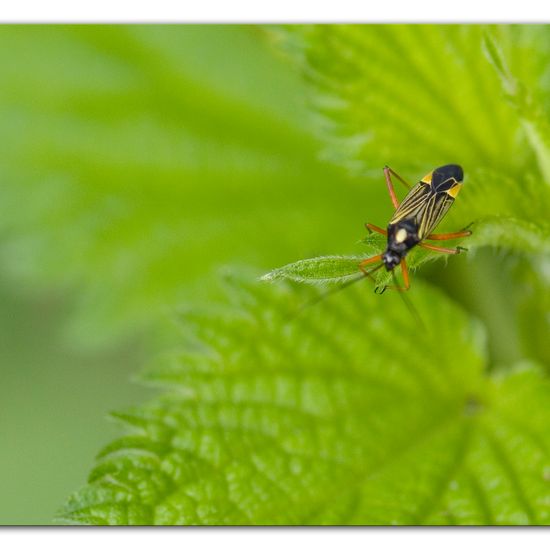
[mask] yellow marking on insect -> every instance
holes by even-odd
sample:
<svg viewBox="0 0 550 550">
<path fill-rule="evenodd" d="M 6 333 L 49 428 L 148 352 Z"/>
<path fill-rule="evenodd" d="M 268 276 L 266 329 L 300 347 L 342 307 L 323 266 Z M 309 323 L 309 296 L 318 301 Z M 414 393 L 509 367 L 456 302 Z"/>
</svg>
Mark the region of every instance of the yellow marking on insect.
<svg viewBox="0 0 550 550">
<path fill-rule="evenodd" d="M 448 190 L 447 189 L 447 194 L 454 198 L 456 198 L 456 197 L 460 191 L 462 184 L 460 183 L 458 183 L 456 184 Z"/>
<path fill-rule="evenodd" d="M 401 243 L 405 241 L 406 240 L 408 235 L 407 231 L 403 228 L 401 228 L 396 232 L 395 236 L 395 240 L 397 243 Z"/>
<path fill-rule="evenodd" d="M 420 180 L 422 182 L 431 185 L 432 179 L 433 171 L 431 171 Z"/>
</svg>

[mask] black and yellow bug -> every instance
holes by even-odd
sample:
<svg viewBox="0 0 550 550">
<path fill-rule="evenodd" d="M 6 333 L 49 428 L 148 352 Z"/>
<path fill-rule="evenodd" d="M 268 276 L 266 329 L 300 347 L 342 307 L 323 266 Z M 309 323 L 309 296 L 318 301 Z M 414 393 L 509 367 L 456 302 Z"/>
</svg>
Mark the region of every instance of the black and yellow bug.
<svg viewBox="0 0 550 550">
<path fill-rule="evenodd" d="M 386 230 L 370 223 L 365 224 L 369 232 L 375 231 L 387 236 L 387 248 L 383 253 L 364 260 L 358 266 L 365 276 L 372 278 L 372 273 L 383 266 L 389 271 L 393 271 L 397 266 L 401 265 L 404 287 L 397 285 L 383 287 L 381 292 L 389 288 L 400 290 L 408 290 L 410 286 L 409 274 L 405 258 L 409 251 L 416 246 L 447 254 L 459 254 L 462 248 L 446 248 L 425 243 L 424 240 L 447 240 L 470 236 L 472 232 L 466 229 L 454 233 L 434 234 L 432 232 L 452 205 L 462 186 L 463 180 L 463 170 L 459 165 L 450 164 L 435 169 L 426 175 L 412 188 L 400 176 L 387 166 L 383 169 L 391 200 L 396 209 Z M 399 179 L 410 191 L 401 203 L 396 196 L 391 175 Z M 364 266 L 379 263 L 381 264 L 368 272 Z"/>
</svg>

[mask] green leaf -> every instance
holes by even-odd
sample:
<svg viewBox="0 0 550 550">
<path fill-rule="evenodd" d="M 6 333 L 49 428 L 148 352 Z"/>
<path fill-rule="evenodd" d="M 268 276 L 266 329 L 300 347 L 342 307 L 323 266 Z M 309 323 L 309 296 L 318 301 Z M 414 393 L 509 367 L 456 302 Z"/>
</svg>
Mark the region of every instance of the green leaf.
<svg viewBox="0 0 550 550">
<path fill-rule="evenodd" d="M 358 264 L 364 258 L 349 256 L 324 256 L 316 258 L 301 260 L 274 270 L 263 276 L 261 280 L 268 281 L 273 281 L 282 279 L 286 279 L 297 282 L 312 283 L 343 282 L 357 277 L 360 273 L 358 269 Z"/>
<path fill-rule="evenodd" d="M 323 117 L 320 121 L 324 129 L 330 156 L 360 170 L 377 169 L 387 163 L 399 170 L 415 169 L 420 176 L 435 166 L 453 161 L 464 165 L 467 173 L 475 166 L 500 166 L 503 160 L 515 167 L 514 174 L 520 171 L 526 155 L 517 156 L 517 131 L 519 123 L 511 104 L 497 99 L 502 96 L 501 82 L 482 51 L 483 28 L 478 26 L 449 25 L 317 25 L 292 27 L 289 32 L 300 37 L 302 46 L 298 63 L 312 87 L 312 102 Z"/>
<path fill-rule="evenodd" d="M 535 154 L 546 184 L 550 185 L 550 126 L 548 122 L 547 114 L 536 101 L 524 82 L 517 79 L 512 73 L 508 66 L 500 47 L 496 34 L 499 29 L 502 34 L 516 34 L 515 29 L 506 28 L 500 29 L 494 27 L 493 32 L 487 31 L 484 35 L 484 46 L 488 57 L 495 68 L 501 80 L 504 92 L 512 104 L 517 110 L 525 134 Z M 541 44 L 539 48 L 539 54 L 550 53 L 547 46 Z M 533 28 L 534 38 L 536 38 L 537 31 Z"/>
<path fill-rule="evenodd" d="M 301 260 L 276 269 L 262 276 L 262 280 L 268 282 L 287 279 L 295 282 L 313 284 L 340 283 L 353 280 L 360 276 L 359 263 L 368 256 L 323 256 L 314 258 Z M 384 238 L 378 234 L 372 233 L 366 236 L 362 243 L 366 246 L 368 255 L 378 254 L 384 245 Z"/>
<path fill-rule="evenodd" d="M 312 287 L 305 292 L 269 285 L 254 286 L 237 281 L 229 294 L 231 304 L 204 312 L 192 310 L 184 316 L 183 345 L 145 375 L 145 380 L 162 388 L 162 393 L 146 405 L 116 416 L 125 424 L 127 434 L 100 453 L 87 485 L 69 499 L 60 516 L 62 522 L 93 524 L 550 524 L 548 467 L 550 447 L 550 389 L 548 381 L 534 364 L 524 364 L 505 374 L 488 369 L 484 329 L 441 293 L 419 283 L 412 297 L 428 330 L 410 330 L 413 320 L 395 295 L 377 296 L 357 285 L 290 320 L 306 299 L 319 295 Z"/>
</svg>

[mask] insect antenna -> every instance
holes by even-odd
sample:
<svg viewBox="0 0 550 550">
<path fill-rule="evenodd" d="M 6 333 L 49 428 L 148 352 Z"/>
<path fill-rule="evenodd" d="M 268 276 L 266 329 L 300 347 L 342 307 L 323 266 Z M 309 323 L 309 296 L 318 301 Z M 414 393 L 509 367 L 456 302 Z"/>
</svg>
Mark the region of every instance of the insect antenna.
<svg viewBox="0 0 550 550">
<path fill-rule="evenodd" d="M 293 314 L 289 315 L 287 319 L 291 320 L 299 316 L 306 309 L 317 304 L 331 296 L 368 277 L 374 280 L 372 274 L 381 268 L 385 264 L 381 263 L 379 265 L 367 272 L 363 272 L 357 276 L 344 282 L 338 286 L 330 288 L 302 304 Z"/>
<path fill-rule="evenodd" d="M 403 301 L 403 302 L 415 320 L 425 332 L 427 328 L 420 315 L 418 311 L 408 296 L 406 292 L 401 292 L 399 291 L 397 292 Z M 394 271 L 392 271 L 392 276 L 395 286 L 399 286 L 396 276 Z"/>
</svg>

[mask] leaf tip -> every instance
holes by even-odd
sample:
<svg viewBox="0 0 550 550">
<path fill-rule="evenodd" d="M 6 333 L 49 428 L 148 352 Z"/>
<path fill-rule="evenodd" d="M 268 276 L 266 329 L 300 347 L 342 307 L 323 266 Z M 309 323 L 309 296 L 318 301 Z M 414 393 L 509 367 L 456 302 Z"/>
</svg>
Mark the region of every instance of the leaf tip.
<svg viewBox="0 0 550 550">
<path fill-rule="evenodd" d="M 278 278 L 276 274 L 276 270 L 267 273 L 258 278 L 260 279 L 259 280 L 263 282 L 272 282 L 276 279 Z"/>
</svg>

